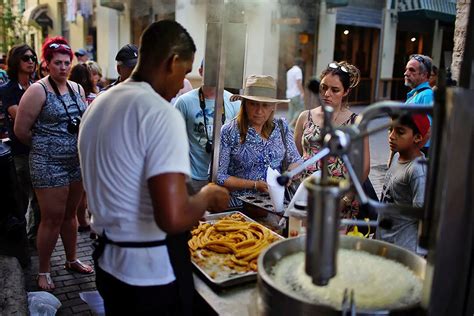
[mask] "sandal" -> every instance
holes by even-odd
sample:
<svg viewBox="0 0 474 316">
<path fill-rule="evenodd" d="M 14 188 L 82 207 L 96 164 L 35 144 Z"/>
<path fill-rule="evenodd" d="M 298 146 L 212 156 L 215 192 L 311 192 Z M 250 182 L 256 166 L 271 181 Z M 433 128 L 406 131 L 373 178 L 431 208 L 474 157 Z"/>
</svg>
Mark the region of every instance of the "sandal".
<svg viewBox="0 0 474 316">
<path fill-rule="evenodd" d="M 65 265 L 65 269 L 69 271 L 76 272 L 82 274 L 90 274 L 94 273 L 94 271 L 92 267 L 83 263 L 78 259 L 77 259 L 73 261 L 66 261 Z"/>
<path fill-rule="evenodd" d="M 47 273 L 38 273 L 37 280 L 37 282 L 38 288 L 44 291 L 53 291 L 55 288 L 55 286 L 52 280 L 51 276 L 49 272 L 45 272 Z M 41 286 L 39 281 L 40 279 L 40 277 L 45 277 L 46 281 L 47 287 L 45 287 Z"/>
</svg>

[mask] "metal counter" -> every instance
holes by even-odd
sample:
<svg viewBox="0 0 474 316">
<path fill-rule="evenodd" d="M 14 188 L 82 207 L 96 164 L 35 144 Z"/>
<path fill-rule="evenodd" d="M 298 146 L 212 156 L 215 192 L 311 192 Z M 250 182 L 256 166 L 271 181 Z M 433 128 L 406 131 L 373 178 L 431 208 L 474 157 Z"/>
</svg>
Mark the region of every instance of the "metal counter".
<svg viewBox="0 0 474 316">
<path fill-rule="evenodd" d="M 254 282 L 237 286 L 216 292 L 211 288 L 194 272 L 193 277 L 194 277 L 195 289 L 207 304 L 219 315 L 233 315 L 250 316 L 257 315 L 256 309 L 257 299 L 257 284 Z"/>
</svg>

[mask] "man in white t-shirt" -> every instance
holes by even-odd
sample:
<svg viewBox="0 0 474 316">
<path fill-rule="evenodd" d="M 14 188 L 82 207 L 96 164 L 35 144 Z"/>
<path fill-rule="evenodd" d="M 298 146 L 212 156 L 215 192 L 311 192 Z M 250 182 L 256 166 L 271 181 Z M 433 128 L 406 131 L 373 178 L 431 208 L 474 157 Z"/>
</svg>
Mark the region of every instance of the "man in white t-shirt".
<svg viewBox="0 0 474 316">
<path fill-rule="evenodd" d="M 175 21 L 161 21 L 150 24 L 142 35 L 138 64 L 131 78 L 97 97 L 93 105 L 84 113 L 79 134 L 79 150 L 84 186 L 87 194 L 89 211 L 93 214 L 92 227 L 99 235 L 93 255 L 96 267 L 96 282 L 98 290 L 104 300 L 106 315 L 187 315 L 191 313 L 193 291 L 194 291 L 186 232 L 196 224 L 206 210 L 224 210 L 229 203 L 228 191 L 216 185 L 208 185 L 192 197 L 188 196 L 185 181 L 190 174 L 189 152 L 184 121 L 181 115 L 169 102 L 183 85 L 184 76 L 191 71 L 195 48 L 194 42 L 186 30 Z"/>
<path fill-rule="evenodd" d="M 304 99 L 303 76 L 302 70 L 303 64 L 303 60 L 300 58 L 295 58 L 294 65 L 287 71 L 286 76 L 287 89 L 286 90 L 286 98 L 290 100 L 289 107 L 287 115 L 287 119 L 290 126 L 294 127 L 298 118 L 300 113 L 304 110 Z"/>
</svg>

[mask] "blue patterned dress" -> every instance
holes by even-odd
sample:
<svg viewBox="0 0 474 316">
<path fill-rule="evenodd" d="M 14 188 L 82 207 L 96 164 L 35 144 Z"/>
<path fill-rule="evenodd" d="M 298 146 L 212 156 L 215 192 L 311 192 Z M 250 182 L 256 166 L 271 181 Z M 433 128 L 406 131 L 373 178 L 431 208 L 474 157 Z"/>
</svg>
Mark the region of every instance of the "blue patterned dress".
<svg viewBox="0 0 474 316">
<path fill-rule="evenodd" d="M 77 146 L 77 134 L 72 134 L 68 132 L 67 127 L 70 121 L 67 115 L 63 105 L 58 97 L 55 93 L 48 90 L 44 84 L 40 81 L 46 93 L 46 100 L 39 115 L 32 128 L 32 143 L 30 153 L 30 164 L 32 184 L 34 188 L 46 188 L 63 186 L 68 185 L 72 182 L 81 180 L 81 174 L 80 170 Z M 77 106 L 68 92 L 61 96 L 65 103 L 69 113 L 72 118 L 81 117 L 78 106 L 82 113 L 86 110 L 86 106 L 77 90 L 76 86 L 73 87 L 75 95 Z"/>
<path fill-rule="evenodd" d="M 270 167 L 281 172 L 281 166 L 285 153 L 285 148 L 279 126 L 276 119 L 273 120 L 274 128 L 269 138 L 265 139 L 260 136 L 253 127 L 249 127 L 246 137 L 246 140 L 242 145 L 239 130 L 236 118 L 222 127 L 221 134 L 221 140 L 217 181 L 218 185 L 222 185 L 230 176 L 257 181 L 261 180 L 265 181 L 267 168 Z M 283 121 L 284 130 L 288 147 L 287 158 L 289 164 L 303 161 L 297 150 L 294 140 L 293 133 L 288 127 L 287 121 Z M 256 193 L 251 189 L 231 191 L 231 196 L 230 207 L 239 207 L 243 203 L 236 197 Z"/>
</svg>

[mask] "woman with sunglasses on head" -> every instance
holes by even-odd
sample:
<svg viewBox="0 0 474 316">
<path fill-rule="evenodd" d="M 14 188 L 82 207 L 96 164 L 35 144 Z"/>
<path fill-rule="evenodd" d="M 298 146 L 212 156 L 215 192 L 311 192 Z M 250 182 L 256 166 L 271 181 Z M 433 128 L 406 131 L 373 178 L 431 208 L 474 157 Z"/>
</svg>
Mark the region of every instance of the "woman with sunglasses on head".
<svg viewBox="0 0 474 316">
<path fill-rule="evenodd" d="M 341 62 L 332 62 L 328 66 L 320 75 L 320 85 L 319 90 L 320 98 L 324 105 L 332 107 L 334 111 L 332 117 L 332 124 L 336 127 L 353 124 L 357 115 L 350 110 L 347 101 L 349 93 L 357 86 L 360 80 L 360 73 L 356 66 L 343 61 Z M 319 152 L 321 141 L 321 129 L 323 125 L 323 109 L 321 105 L 316 108 L 302 112 L 297 121 L 295 132 L 295 142 L 299 152 L 305 161 Z M 329 157 L 327 166 L 330 176 L 337 178 L 348 178 L 348 173 L 341 159 L 334 157 Z M 352 218 L 357 216 L 359 212 L 359 207 L 358 202 L 354 200 L 352 195 L 348 195 L 343 198 L 345 206 L 342 212 L 341 216 L 345 218 Z M 364 179 L 367 179 L 370 168 L 370 160 L 368 139 L 366 139 L 365 146 Z M 309 167 L 306 171 L 306 177 L 320 169 L 320 162 Z"/>
<path fill-rule="evenodd" d="M 35 51 L 29 46 L 25 44 L 19 44 L 12 47 L 9 51 L 7 57 L 7 61 L 8 67 L 7 71 L 10 81 L 2 87 L 2 102 L 7 120 L 6 121 L 16 170 L 19 187 L 20 205 L 23 214 L 27 215 L 27 234 L 29 239 L 34 241 L 39 222 L 39 209 L 31 183 L 30 176 L 30 170 L 28 158 L 29 152 L 29 147 L 20 142 L 13 131 L 13 127 L 17 116 L 18 106 L 23 95 L 28 88 L 33 84 L 32 77 L 35 71 L 37 64 L 37 57 Z"/>
<path fill-rule="evenodd" d="M 76 256 L 77 225 L 76 216 L 76 207 L 83 191 L 77 148 L 77 135 L 81 116 L 86 107 L 84 89 L 78 84 L 67 80 L 71 67 L 73 53 L 67 42 L 61 37 L 54 37 L 46 40 L 42 48 L 42 55 L 49 70 L 48 76 L 32 84 L 21 100 L 17 117 L 14 128 L 16 134 L 23 143 L 31 146 L 30 153 L 31 179 L 40 205 L 41 217 L 37 239 L 37 245 L 39 260 L 38 287 L 43 290 L 53 290 L 55 287 L 50 275 L 50 259 L 59 235 L 61 235 L 66 254 L 65 269 L 87 274 L 93 273 L 93 269 L 79 261 Z"/>
<path fill-rule="evenodd" d="M 258 192 L 267 192 L 266 173 L 268 166 L 281 172 L 282 163 L 285 159 L 290 170 L 303 161 L 297 151 L 293 138 L 293 134 L 285 120 L 278 120 L 274 118 L 277 103 L 286 103 L 290 101 L 276 99 L 276 80 L 270 76 L 263 76 L 251 75 L 246 80 L 244 92 L 242 95 L 235 95 L 231 97 L 230 101 L 242 100 L 240 110 L 237 117 L 222 127 L 217 183 L 225 187 L 231 191 L 230 207 L 239 207 L 243 204 L 237 197 Z"/>
</svg>

